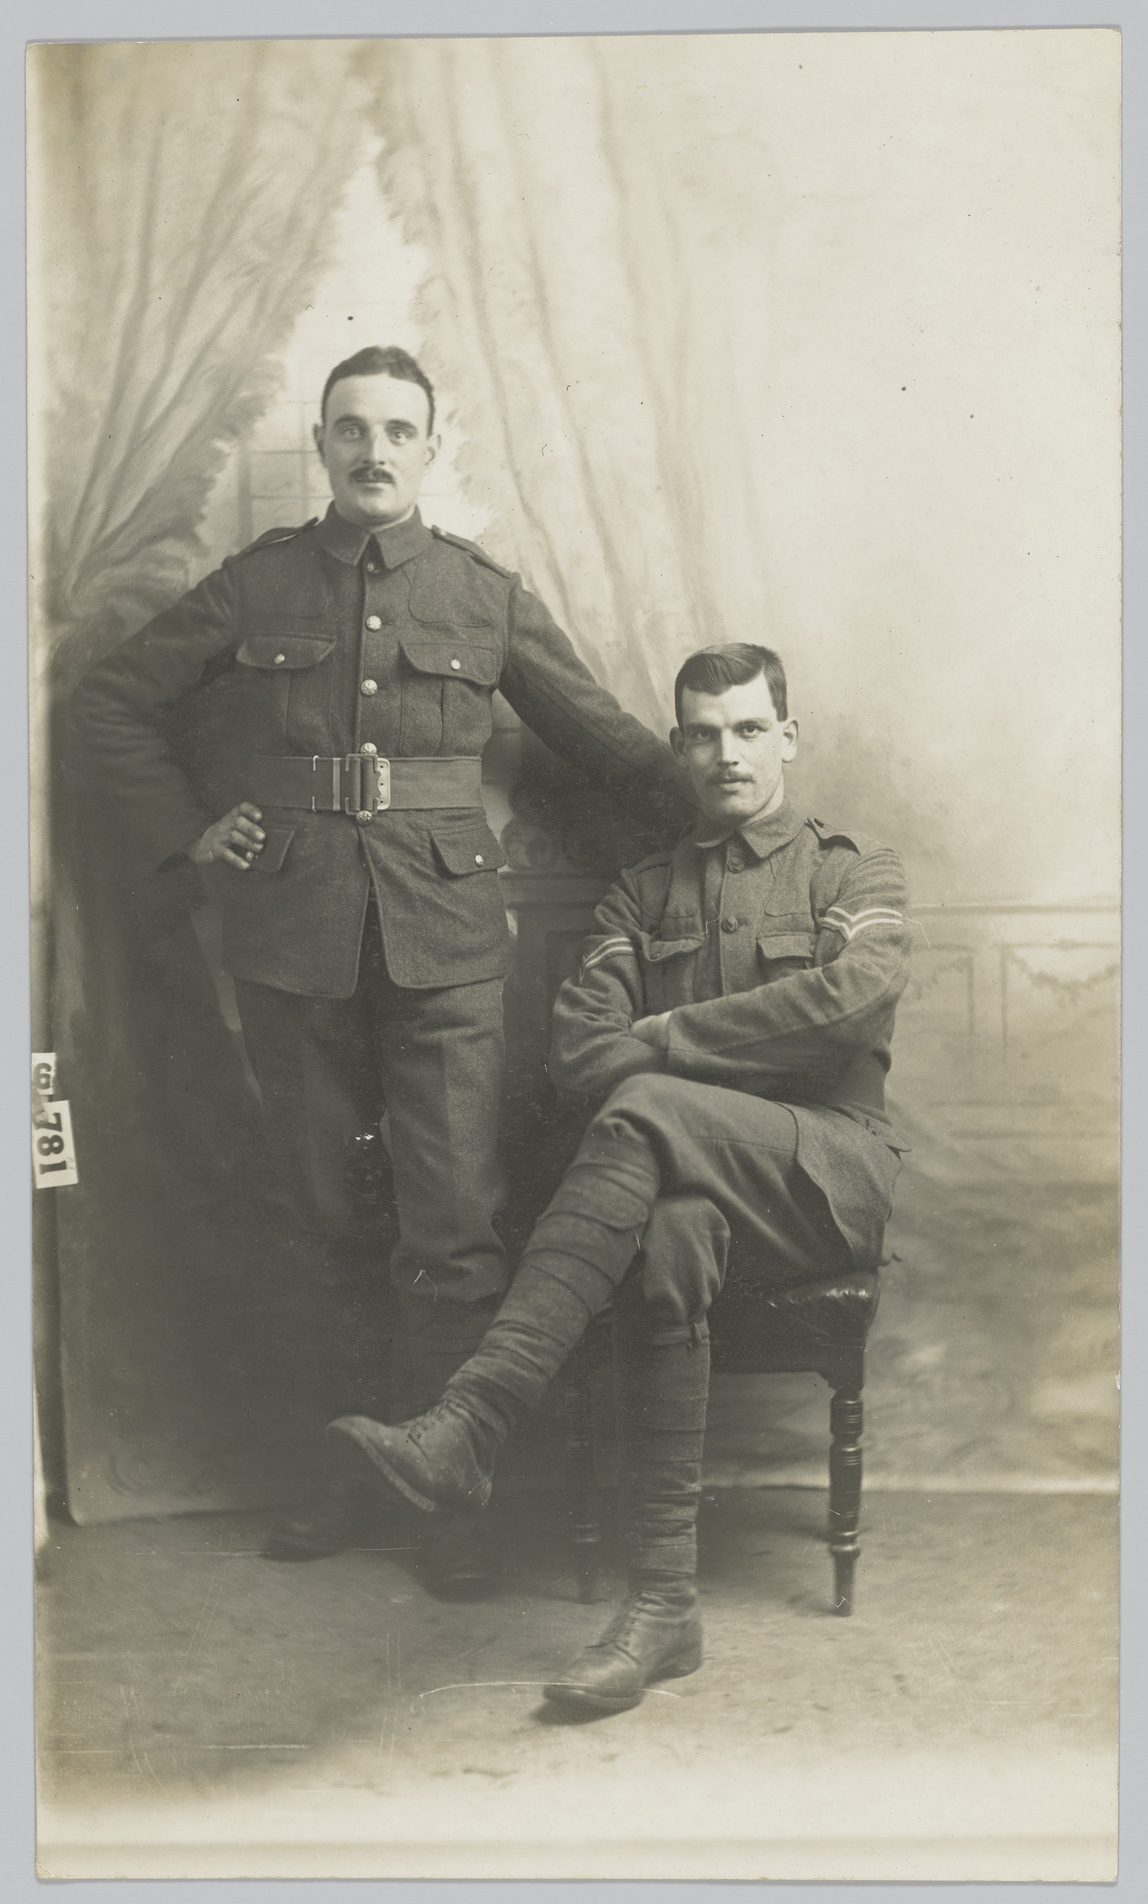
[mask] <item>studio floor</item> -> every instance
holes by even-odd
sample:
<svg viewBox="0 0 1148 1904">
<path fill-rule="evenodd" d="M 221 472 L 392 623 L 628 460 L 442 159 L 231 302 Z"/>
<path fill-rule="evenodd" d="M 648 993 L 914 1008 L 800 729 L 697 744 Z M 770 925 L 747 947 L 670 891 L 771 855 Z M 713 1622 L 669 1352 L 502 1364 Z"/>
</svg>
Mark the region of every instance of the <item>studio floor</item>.
<svg viewBox="0 0 1148 1904">
<path fill-rule="evenodd" d="M 832 1615 L 822 1491 L 734 1487 L 709 1494 L 703 1514 L 702 1585 L 708 1660 L 698 1675 L 650 1691 L 639 1709 L 588 1724 L 555 1723 L 540 1694 L 548 1673 L 602 1628 L 610 1608 L 577 1603 L 558 1505 L 535 1493 L 511 1494 L 492 1511 L 491 1532 L 507 1563 L 500 1597 L 472 1605 L 435 1601 L 419 1585 L 405 1527 L 380 1534 L 380 1546 L 301 1566 L 269 1563 L 258 1556 L 266 1515 L 194 1516 L 86 1527 L 53 1522 L 39 1597 L 39 1858 L 42 1877 L 898 1878 L 1103 1880 L 1114 1875 L 1116 1779 L 1116 1501 L 1104 1495 L 867 1493 L 856 1615 Z M 606 1571 L 608 1599 L 622 1590 L 616 1564 Z"/>
</svg>

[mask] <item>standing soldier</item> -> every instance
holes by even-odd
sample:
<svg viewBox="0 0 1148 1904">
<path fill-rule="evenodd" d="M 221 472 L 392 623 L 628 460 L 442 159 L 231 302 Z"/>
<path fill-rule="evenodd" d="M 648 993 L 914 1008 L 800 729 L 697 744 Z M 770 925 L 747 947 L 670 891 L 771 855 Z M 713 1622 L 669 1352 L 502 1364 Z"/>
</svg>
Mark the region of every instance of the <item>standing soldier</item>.
<svg viewBox="0 0 1148 1904">
<path fill-rule="evenodd" d="M 131 876 L 139 879 L 177 857 L 225 866 L 223 964 L 233 977 L 247 1050 L 261 1089 L 270 1156 L 301 1231 L 318 1242 L 317 1262 L 351 1229 L 356 1141 L 387 1109 L 400 1235 L 389 1266 L 398 1303 L 392 1406 L 401 1417 L 420 1411 L 480 1340 L 508 1283 L 504 1249 L 492 1222 L 500 1201 L 496 1143 L 503 1072 L 502 988 L 510 940 L 496 872 L 506 859 L 483 814 L 479 771 L 496 687 L 537 735 L 585 775 L 617 785 L 622 798 L 680 804 L 682 783 L 668 749 L 598 686 L 542 603 L 475 545 L 423 524 L 416 503 L 439 447 L 431 382 L 406 351 L 369 347 L 334 368 L 327 380 L 315 439 L 334 496 L 324 520 L 268 532 L 132 637 L 86 677 L 73 713 L 83 755 L 119 817 Z M 321 1488 L 272 1531 L 267 1552 L 282 1559 L 335 1553 L 362 1535 L 365 1495 L 338 1481 Z M 170 746 L 171 712 L 194 695 L 212 704 L 212 739 L 189 772 Z M 439 1546 L 439 1585 L 481 1591 L 486 1571 L 468 1544 Z"/>
</svg>

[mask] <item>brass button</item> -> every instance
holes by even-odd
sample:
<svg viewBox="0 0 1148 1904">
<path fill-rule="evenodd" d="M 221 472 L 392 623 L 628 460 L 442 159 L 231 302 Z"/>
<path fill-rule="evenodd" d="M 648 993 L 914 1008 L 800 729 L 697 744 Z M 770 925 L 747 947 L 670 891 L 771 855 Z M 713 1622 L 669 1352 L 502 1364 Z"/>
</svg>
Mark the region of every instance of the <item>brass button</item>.
<svg viewBox="0 0 1148 1904">
<path fill-rule="evenodd" d="M 456 671 L 461 669 L 461 661 L 457 658 L 451 658 L 450 665 L 451 669 Z"/>
<path fill-rule="evenodd" d="M 361 693 L 365 696 L 373 696 L 378 690 L 378 685 L 375 680 L 368 678 L 361 683 Z"/>
<path fill-rule="evenodd" d="M 369 825 L 372 820 L 372 813 L 368 810 L 362 810 L 356 813 L 356 819 L 359 824 L 363 826 Z"/>
<path fill-rule="evenodd" d="M 366 619 L 366 628 L 372 631 L 376 631 L 380 629 L 382 624 L 379 615 L 369 615 Z"/>
<path fill-rule="evenodd" d="M 484 864 L 484 858 L 482 854 L 475 854 L 475 861 L 476 865 L 481 866 Z"/>
<path fill-rule="evenodd" d="M 724 917 L 721 922 L 721 928 L 724 932 L 728 933 L 737 932 L 741 923 L 737 917 Z"/>
<path fill-rule="evenodd" d="M 365 565 L 368 573 L 377 573 L 379 569 L 379 565 L 371 559 Z"/>
<path fill-rule="evenodd" d="M 372 743 L 367 742 L 362 744 L 359 750 L 362 754 L 372 756 L 377 755 L 377 747 Z"/>
<path fill-rule="evenodd" d="M 277 665 L 285 663 L 286 659 L 285 653 L 280 652 L 275 655 L 274 660 L 275 664 Z"/>
<path fill-rule="evenodd" d="M 727 858 L 727 870 L 732 873 L 740 872 L 743 868 L 743 862 L 741 858 L 737 856 L 732 855 Z"/>
</svg>

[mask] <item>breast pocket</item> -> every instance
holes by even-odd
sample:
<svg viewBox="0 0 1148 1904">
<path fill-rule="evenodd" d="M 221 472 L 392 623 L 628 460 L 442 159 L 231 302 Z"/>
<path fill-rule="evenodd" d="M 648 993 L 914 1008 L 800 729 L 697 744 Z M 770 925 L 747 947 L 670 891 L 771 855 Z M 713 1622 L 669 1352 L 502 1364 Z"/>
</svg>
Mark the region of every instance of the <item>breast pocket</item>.
<svg viewBox="0 0 1148 1904">
<path fill-rule="evenodd" d="M 326 730 L 329 726 L 332 669 L 320 666 L 330 658 L 336 646 L 334 637 L 280 629 L 270 633 L 245 634 L 236 651 L 237 683 L 246 694 L 272 739 L 283 740 L 287 735 L 289 718 L 313 725 L 317 717 Z M 305 748 L 309 737 L 304 734 L 298 743 Z"/>
<path fill-rule="evenodd" d="M 435 628 L 425 627 L 401 637 L 400 644 L 404 665 L 402 751 L 471 755 L 480 753 L 491 731 L 491 696 L 502 672 L 502 650 L 491 629 Z"/>
<path fill-rule="evenodd" d="M 647 1011 L 656 1013 L 694 1002 L 697 955 L 706 941 L 696 936 L 673 940 L 661 940 L 645 932 L 635 931 L 632 936 L 639 952 Z"/>
<path fill-rule="evenodd" d="M 757 942 L 758 961 L 764 983 L 813 967 L 816 947 L 816 931 L 808 917 L 796 916 L 768 918 L 759 926 Z"/>
</svg>

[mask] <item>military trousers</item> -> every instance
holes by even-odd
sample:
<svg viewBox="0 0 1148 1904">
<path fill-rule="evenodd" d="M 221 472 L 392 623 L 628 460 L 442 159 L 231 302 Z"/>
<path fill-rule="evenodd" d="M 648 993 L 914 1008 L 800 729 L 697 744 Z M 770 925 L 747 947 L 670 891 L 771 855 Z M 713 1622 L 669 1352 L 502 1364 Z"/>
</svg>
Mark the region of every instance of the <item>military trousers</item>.
<svg viewBox="0 0 1148 1904">
<path fill-rule="evenodd" d="M 298 1291 L 297 1309 L 323 1332 L 322 1304 L 346 1299 L 333 1293 L 349 1258 L 367 1259 L 359 1283 L 358 1309 L 370 1311 L 369 1276 L 385 1280 L 386 1227 L 366 1163 L 377 1143 L 380 1120 L 386 1112 L 398 1232 L 389 1255 L 393 1321 L 393 1394 L 374 1403 L 398 1416 L 435 1398 L 447 1377 L 477 1342 L 508 1282 L 505 1251 L 492 1222 L 503 1196 L 497 1141 L 504 1066 L 502 980 L 420 991 L 397 987 L 387 974 L 377 914 L 369 907 L 355 993 L 348 999 L 302 996 L 238 979 L 236 993 L 245 1044 L 261 1092 L 274 1192 L 295 1223 L 300 1277 L 327 1284 L 328 1293 Z M 384 1286 L 375 1307 L 387 1305 Z"/>
<path fill-rule="evenodd" d="M 657 1185 L 644 1226 L 635 1238 L 636 1255 L 616 1300 L 642 1330 L 667 1339 L 701 1324 L 724 1283 L 732 1254 L 742 1276 L 778 1288 L 842 1274 L 855 1267 L 855 1254 L 835 1222 L 829 1199 L 798 1162 L 800 1113 L 785 1104 L 679 1077 L 640 1075 L 617 1087 L 590 1123 L 574 1164 L 586 1213 L 610 1209 L 619 1191 L 625 1196 L 640 1158 Z M 844 1167 L 858 1146 L 887 1148 L 843 1113 L 838 1113 Z M 625 1163 L 620 1176 L 610 1159 L 616 1152 Z M 555 1203 L 567 1207 L 569 1192 L 560 1191 Z"/>
</svg>

